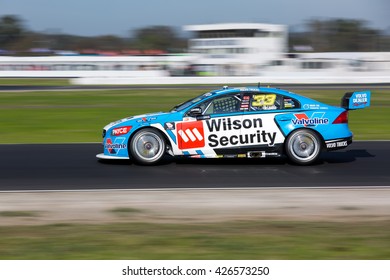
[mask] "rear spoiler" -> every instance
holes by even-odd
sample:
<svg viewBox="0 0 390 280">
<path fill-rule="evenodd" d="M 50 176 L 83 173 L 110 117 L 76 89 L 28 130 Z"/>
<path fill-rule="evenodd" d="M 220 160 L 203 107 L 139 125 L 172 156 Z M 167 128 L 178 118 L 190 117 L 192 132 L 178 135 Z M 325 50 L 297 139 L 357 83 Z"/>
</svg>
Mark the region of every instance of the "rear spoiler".
<svg viewBox="0 0 390 280">
<path fill-rule="evenodd" d="M 363 91 L 359 92 L 351 92 L 345 93 L 344 97 L 342 98 L 341 107 L 342 107 L 348 110 L 360 109 L 371 106 L 370 105 L 370 101 L 371 93 L 370 91 Z"/>
</svg>

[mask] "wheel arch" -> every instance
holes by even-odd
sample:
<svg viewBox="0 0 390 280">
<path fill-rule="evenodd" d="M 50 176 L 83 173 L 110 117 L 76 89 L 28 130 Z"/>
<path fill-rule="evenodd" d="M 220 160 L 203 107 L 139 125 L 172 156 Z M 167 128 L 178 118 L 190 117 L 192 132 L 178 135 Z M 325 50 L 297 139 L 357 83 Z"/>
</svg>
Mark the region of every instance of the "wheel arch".
<svg viewBox="0 0 390 280">
<path fill-rule="evenodd" d="M 169 149 L 172 149 L 172 145 L 171 140 L 167 135 L 166 132 L 156 127 L 149 125 L 143 125 L 145 126 L 140 126 L 133 131 L 132 132 L 128 139 L 127 143 L 128 145 L 128 153 L 130 157 L 130 154 L 129 149 L 131 141 L 134 137 L 138 131 L 146 129 L 152 129 L 158 131 L 164 138 L 164 140 Z"/>
<path fill-rule="evenodd" d="M 324 150 L 326 148 L 325 141 L 325 140 L 321 134 L 316 130 L 309 127 L 302 127 L 291 130 L 287 135 L 286 134 L 283 144 L 284 152 L 285 154 L 285 145 L 286 147 L 288 137 L 293 133 L 299 130 L 309 130 L 313 132 L 319 137 L 321 144 L 321 150 Z"/>
<path fill-rule="evenodd" d="M 316 162 L 320 156 L 320 154 L 324 151 L 325 143 L 323 138 L 319 132 L 313 129 L 305 127 L 300 127 L 302 128 L 295 129 L 289 133 L 284 142 L 284 150 L 283 152 L 292 163 L 300 165 L 310 165 Z"/>
</svg>

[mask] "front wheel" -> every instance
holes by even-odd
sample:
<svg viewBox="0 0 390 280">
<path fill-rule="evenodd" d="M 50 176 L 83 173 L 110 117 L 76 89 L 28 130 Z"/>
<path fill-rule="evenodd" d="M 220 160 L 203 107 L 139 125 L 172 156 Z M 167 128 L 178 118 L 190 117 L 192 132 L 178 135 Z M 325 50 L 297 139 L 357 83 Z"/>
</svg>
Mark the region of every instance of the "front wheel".
<svg viewBox="0 0 390 280">
<path fill-rule="evenodd" d="M 297 130 L 291 133 L 288 137 L 286 141 L 286 153 L 289 159 L 293 162 L 300 165 L 308 165 L 313 163 L 317 160 L 320 155 L 321 149 L 321 141 L 318 135 L 314 132 L 310 130 L 306 129 L 300 129 L 302 130 Z"/>
<path fill-rule="evenodd" d="M 129 147 L 129 152 L 134 160 L 138 163 L 144 165 L 150 165 L 158 163 L 163 157 L 165 153 L 166 148 L 166 144 L 164 138 L 161 133 L 154 129 L 149 128 L 145 128 L 135 133 L 135 135 L 131 139 Z"/>
</svg>

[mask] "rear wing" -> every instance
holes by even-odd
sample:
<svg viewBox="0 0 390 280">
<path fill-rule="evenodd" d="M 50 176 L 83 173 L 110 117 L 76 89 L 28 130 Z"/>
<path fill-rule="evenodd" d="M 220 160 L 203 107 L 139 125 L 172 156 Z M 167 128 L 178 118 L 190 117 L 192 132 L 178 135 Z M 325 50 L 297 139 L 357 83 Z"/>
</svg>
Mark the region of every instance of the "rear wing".
<svg viewBox="0 0 390 280">
<path fill-rule="evenodd" d="M 342 98 L 341 107 L 342 107 L 348 110 L 360 109 L 371 106 L 370 105 L 370 101 L 371 93 L 370 91 L 363 91 L 359 92 L 351 92 L 345 93 L 344 97 Z"/>
</svg>

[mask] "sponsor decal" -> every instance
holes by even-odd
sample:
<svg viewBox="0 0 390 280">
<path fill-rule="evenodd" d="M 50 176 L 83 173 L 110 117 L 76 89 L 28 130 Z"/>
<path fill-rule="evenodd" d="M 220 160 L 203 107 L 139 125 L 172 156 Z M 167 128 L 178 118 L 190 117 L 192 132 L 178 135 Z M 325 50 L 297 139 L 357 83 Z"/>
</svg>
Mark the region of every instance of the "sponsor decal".
<svg viewBox="0 0 390 280">
<path fill-rule="evenodd" d="M 310 126 L 325 125 L 329 124 L 329 119 L 327 118 L 323 118 L 323 117 L 325 113 L 323 112 L 314 112 L 310 117 L 305 113 L 300 113 L 294 114 L 295 118 L 295 119 L 292 120 L 293 125 L 299 125 Z"/>
<path fill-rule="evenodd" d="M 284 101 L 284 108 L 286 109 L 290 109 L 295 107 L 295 104 L 293 100 L 289 98 L 285 98 Z"/>
<path fill-rule="evenodd" d="M 310 109 L 315 110 L 320 108 L 321 107 L 317 104 L 304 104 L 303 107 L 303 109 L 307 110 Z"/>
<path fill-rule="evenodd" d="M 230 159 L 234 158 L 238 158 L 238 155 L 234 154 L 226 154 L 221 156 L 223 157 L 221 158 L 230 158 Z"/>
<path fill-rule="evenodd" d="M 249 119 L 234 119 L 227 117 L 229 118 L 223 118 L 208 120 L 206 122 L 207 126 L 210 131 L 211 132 L 218 131 L 239 130 L 242 128 L 248 129 L 253 128 L 259 128 L 263 127 L 262 119 L 261 118 Z"/>
<path fill-rule="evenodd" d="M 240 88 L 240 91 L 252 91 L 257 92 L 260 90 L 257 88 Z"/>
<path fill-rule="evenodd" d="M 197 119 L 193 117 L 184 117 L 183 120 L 183 122 L 195 121 Z"/>
<path fill-rule="evenodd" d="M 240 109 L 241 111 L 245 110 L 249 110 L 249 108 L 250 96 L 244 96 L 242 101 L 241 102 Z"/>
<path fill-rule="evenodd" d="M 178 141 L 178 149 L 189 149 L 202 148 L 206 146 L 213 148 L 220 147 L 248 145 L 263 145 L 274 146 L 277 138 L 277 132 L 267 130 L 263 125 L 263 118 L 245 118 L 223 117 L 225 118 L 209 119 L 202 121 L 182 122 L 176 124 L 176 128 Z"/>
<path fill-rule="evenodd" d="M 127 134 L 132 128 L 132 126 L 123 126 L 125 127 L 121 127 L 113 129 L 111 134 L 113 135 L 111 136 L 118 136 Z"/>
<path fill-rule="evenodd" d="M 303 109 L 308 110 L 324 110 L 328 109 L 328 107 L 322 106 L 319 104 L 304 104 L 303 107 Z"/>
<path fill-rule="evenodd" d="M 264 126 L 261 118 L 249 119 L 242 119 L 221 118 L 219 119 L 206 120 L 207 127 L 211 133 L 208 137 L 209 145 L 210 147 L 225 146 L 231 145 L 232 146 L 259 143 L 268 144 L 269 146 L 273 146 L 275 142 L 276 136 L 276 132 L 270 132 L 260 129 Z M 235 134 L 229 136 L 225 135 L 221 136 L 221 135 L 213 132 L 229 131 L 233 131 L 237 130 L 241 133 Z M 246 129 L 254 132 L 252 133 L 242 133 Z M 244 129 L 241 131 L 239 130 Z"/>
<path fill-rule="evenodd" d="M 107 149 L 110 154 L 116 154 L 122 149 L 126 149 L 127 147 L 126 143 L 125 145 L 124 143 L 126 139 L 125 137 L 117 137 L 114 141 L 113 143 L 109 137 L 106 141 L 105 145 L 105 149 Z"/>
<path fill-rule="evenodd" d="M 136 121 L 139 123 L 144 122 L 148 122 L 148 119 L 146 117 L 142 117 L 142 118 Z M 150 120 L 149 119 L 149 121 L 150 121 Z"/>
<path fill-rule="evenodd" d="M 352 99 L 353 105 L 354 107 L 358 107 L 364 105 L 366 105 L 368 102 L 367 94 L 365 93 L 357 93 L 359 94 L 355 94 L 353 100 Z"/>
<path fill-rule="evenodd" d="M 348 142 L 346 141 L 341 141 L 337 142 L 327 143 L 326 146 L 328 149 L 336 148 L 340 148 L 348 146 Z"/>
<path fill-rule="evenodd" d="M 263 108 L 263 110 L 275 110 L 278 108 L 274 105 L 272 105 L 268 106 L 264 105 Z"/>
<path fill-rule="evenodd" d="M 164 124 L 164 129 L 167 130 L 174 130 L 175 128 L 175 123 L 173 122 L 168 122 Z"/>
<path fill-rule="evenodd" d="M 249 104 L 241 104 L 240 108 L 241 112 L 243 110 L 249 110 Z"/>
<path fill-rule="evenodd" d="M 205 145 L 204 133 L 204 129 L 202 121 L 196 121 L 194 122 L 185 122 L 178 124 L 177 133 L 178 141 L 178 145 L 179 149 L 190 149 L 204 147 Z"/>
</svg>

